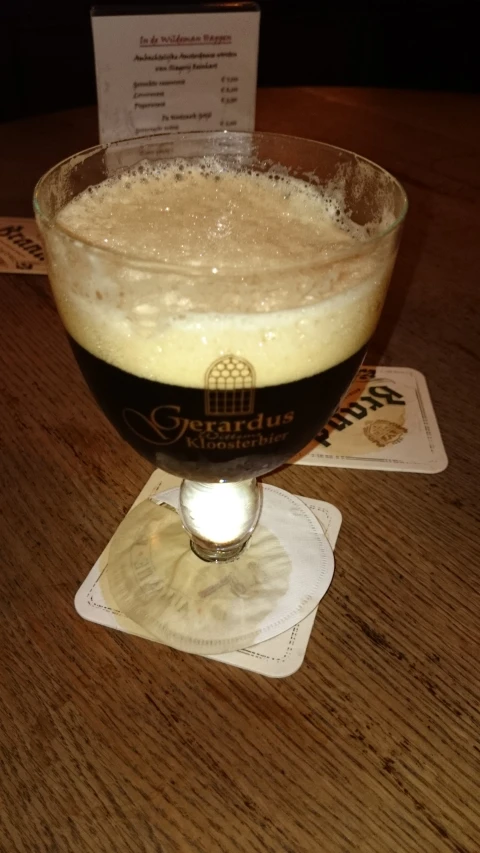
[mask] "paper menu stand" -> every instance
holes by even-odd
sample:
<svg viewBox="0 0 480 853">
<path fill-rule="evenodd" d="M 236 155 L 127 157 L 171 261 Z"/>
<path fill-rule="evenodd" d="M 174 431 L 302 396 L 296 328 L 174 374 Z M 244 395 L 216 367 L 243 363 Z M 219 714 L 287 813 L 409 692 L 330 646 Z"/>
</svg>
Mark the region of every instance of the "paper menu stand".
<svg viewBox="0 0 480 853">
<path fill-rule="evenodd" d="M 140 13 L 132 6 L 95 7 L 91 10 L 97 83 L 100 141 L 104 143 L 154 134 L 215 130 L 248 131 L 254 129 L 257 75 L 260 10 L 254 2 L 230 3 L 142 8 Z"/>
</svg>

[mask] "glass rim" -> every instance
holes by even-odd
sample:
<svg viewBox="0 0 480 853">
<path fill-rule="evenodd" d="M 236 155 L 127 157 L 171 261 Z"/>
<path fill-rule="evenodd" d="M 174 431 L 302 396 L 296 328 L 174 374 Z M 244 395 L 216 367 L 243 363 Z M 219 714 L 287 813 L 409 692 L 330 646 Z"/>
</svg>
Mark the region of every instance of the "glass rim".
<svg viewBox="0 0 480 853">
<path fill-rule="evenodd" d="M 326 264 L 357 254 L 359 250 L 374 245 L 398 229 L 405 219 L 409 205 L 407 193 L 400 181 L 387 170 L 375 162 L 349 149 L 310 138 L 267 131 L 195 131 L 182 133 L 154 134 L 126 138 L 106 143 L 101 143 L 76 152 L 57 162 L 39 178 L 34 188 L 33 199 L 34 212 L 42 222 L 67 236 L 71 240 L 110 258 L 121 259 L 144 269 L 191 275 L 211 274 L 215 271 L 215 275 L 220 277 L 224 275 L 241 277 L 251 275 L 303 269 L 313 263 Z M 112 149 L 131 143 L 143 144 L 147 141 L 159 141 L 166 142 L 181 139 L 223 137 L 233 138 L 275 138 L 311 144 L 349 155 L 357 160 L 369 165 L 389 179 L 400 191 L 403 201 L 401 212 L 383 231 L 360 242 L 355 241 L 352 247 L 353 251 L 344 251 L 338 256 L 323 259 L 319 252 L 312 252 L 305 259 L 263 268 L 257 267 L 253 269 L 223 266 L 216 268 L 209 264 L 185 263 L 181 264 L 146 258 L 133 252 L 125 251 L 102 245 L 78 235 L 55 222 L 56 216 L 47 216 L 40 203 L 39 196 L 43 187 L 53 173 L 69 162 L 79 158 L 83 161 L 95 153 Z"/>
</svg>

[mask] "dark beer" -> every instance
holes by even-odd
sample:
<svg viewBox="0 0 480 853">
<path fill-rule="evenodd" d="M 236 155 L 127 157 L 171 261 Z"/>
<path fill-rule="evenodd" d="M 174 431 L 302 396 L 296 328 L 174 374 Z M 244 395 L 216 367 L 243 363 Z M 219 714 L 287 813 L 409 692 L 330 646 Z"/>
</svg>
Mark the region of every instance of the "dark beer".
<svg viewBox="0 0 480 853">
<path fill-rule="evenodd" d="M 307 444 L 326 422 L 347 390 L 364 356 L 365 347 L 341 363 L 315 375 L 292 382 L 257 388 L 249 381 L 248 364 L 244 369 L 246 381 L 235 384 L 235 375 L 230 382 L 227 374 L 220 388 L 206 376 L 206 385 L 204 389 L 165 384 L 133 375 L 94 356 L 70 337 L 73 351 L 92 392 L 106 415 L 120 434 L 142 455 L 157 466 L 176 475 L 204 482 L 233 481 L 260 476 L 284 463 Z M 245 361 L 234 356 L 219 358 L 220 364 L 246 365 Z"/>
</svg>

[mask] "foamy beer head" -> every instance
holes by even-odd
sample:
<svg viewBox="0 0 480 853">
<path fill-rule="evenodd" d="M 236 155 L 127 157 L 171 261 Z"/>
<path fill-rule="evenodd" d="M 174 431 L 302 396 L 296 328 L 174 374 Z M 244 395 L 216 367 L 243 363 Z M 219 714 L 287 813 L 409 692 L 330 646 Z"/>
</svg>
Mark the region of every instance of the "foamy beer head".
<svg viewBox="0 0 480 853">
<path fill-rule="evenodd" d="M 82 370 L 99 403 L 121 434 L 143 454 L 165 469 L 196 480 L 242 479 L 270 471 L 303 447 L 327 421 L 356 372 L 379 317 L 394 262 L 406 201 L 401 185 L 380 168 L 352 154 L 319 143 L 265 134 L 217 134 L 135 140 L 90 150 L 55 167 L 37 186 L 35 201 L 37 216 L 46 243 L 50 277 L 57 305 Z"/>
</svg>

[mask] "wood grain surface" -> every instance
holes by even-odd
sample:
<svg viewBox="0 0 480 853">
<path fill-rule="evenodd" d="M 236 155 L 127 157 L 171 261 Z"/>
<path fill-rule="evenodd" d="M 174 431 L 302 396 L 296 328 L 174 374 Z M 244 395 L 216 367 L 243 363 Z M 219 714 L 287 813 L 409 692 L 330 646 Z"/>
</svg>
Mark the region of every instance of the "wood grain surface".
<svg viewBox="0 0 480 853">
<path fill-rule="evenodd" d="M 426 375 L 451 464 L 443 474 L 431 475 L 290 467 L 267 479 L 293 492 L 330 501 L 344 513 L 333 586 L 320 607 L 303 668 L 286 680 L 271 680 L 83 622 L 72 608 L 75 592 L 150 473 L 150 467 L 118 437 L 94 403 L 73 360 L 44 276 L 0 276 L 1 497 L 0 636 L 0 851 L 6 853 L 360 853 L 477 853 L 480 848 L 479 658 L 478 585 L 479 557 L 479 302 L 480 99 L 466 95 L 330 89 L 273 89 L 259 91 L 257 127 L 342 144 L 380 163 L 404 181 L 412 204 L 388 303 L 369 361 L 416 368 Z M 96 142 L 95 112 L 89 109 L 0 125 L 0 214 L 30 215 L 33 184 L 43 171 L 59 159 Z"/>
</svg>

